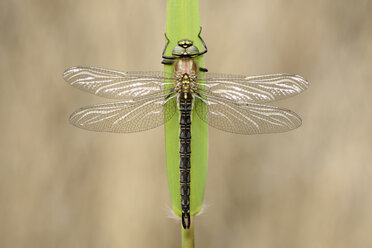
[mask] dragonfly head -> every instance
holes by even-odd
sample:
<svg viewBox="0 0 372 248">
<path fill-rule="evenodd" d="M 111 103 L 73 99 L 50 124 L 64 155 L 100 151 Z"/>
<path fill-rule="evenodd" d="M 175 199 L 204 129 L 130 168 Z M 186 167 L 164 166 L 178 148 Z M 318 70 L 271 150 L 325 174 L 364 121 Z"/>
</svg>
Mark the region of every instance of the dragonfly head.
<svg viewBox="0 0 372 248">
<path fill-rule="evenodd" d="M 178 42 L 178 46 L 185 48 L 187 48 L 193 45 L 193 41 L 185 39 L 186 40 L 181 40 Z"/>
<path fill-rule="evenodd" d="M 179 41 L 177 46 L 173 49 L 172 54 L 174 56 L 182 57 L 183 56 L 194 56 L 199 54 L 199 49 L 195 46 L 193 45 L 193 41 L 185 39 L 186 40 L 181 40 Z"/>
</svg>

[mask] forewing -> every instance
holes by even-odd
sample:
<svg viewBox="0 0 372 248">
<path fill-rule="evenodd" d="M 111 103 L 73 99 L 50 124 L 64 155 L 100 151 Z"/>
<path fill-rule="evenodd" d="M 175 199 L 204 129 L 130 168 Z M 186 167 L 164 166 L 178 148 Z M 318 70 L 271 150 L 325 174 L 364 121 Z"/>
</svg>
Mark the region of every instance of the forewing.
<svg viewBox="0 0 372 248">
<path fill-rule="evenodd" d="M 205 78 L 198 81 L 201 87 L 205 86 L 204 90 L 200 90 L 207 96 L 210 95 L 220 97 L 234 102 L 237 104 L 256 103 L 260 103 L 274 101 L 286 98 L 300 93 L 308 88 L 308 82 L 301 76 L 293 74 L 278 74 L 255 76 L 232 75 L 228 74 L 205 73 Z"/>
<path fill-rule="evenodd" d="M 239 105 L 232 102 L 211 97 L 207 100 L 200 101 L 195 101 L 195 109 L 199 117 L 209 125 L 213 127 L 227 132 L 247 135 L 252 134 L 272 133 L 285 132 L 296 128 L 301 125 L 301 118 L 295 113 L 287 109 L 250 103 L 243 105 Z"/>
<path fill-rule="evenodd" d="M 91 67 L 79 66 L 67 69 L 63 74 L 64 79 L 73 86 L 93 94 L 104 97 L 114 99 L 131 100 L 135 100 L 150 96 L 167 93 L 165 89 L 165 84 L 171 84 L 169 81 L 165 82 L 166 77 L 164 72 L 159 71 L 157 72 L 123 72 L 96 67 Z"/>
<path fill-rule="evenodd" d="M 168 101 L 164 105 L 164 98 L 158 98 L 150 101 L 142 101 L 135 104 L 123 101 L 121 102 L 98 104 L 84 107 L 77 110 L 70 116 L 70 122 L 74 125 L 80 128 L 93 131 L 106 132 L 125 133 L 138 132 L 154 128 L 160 126 L 173 117 L 176 111 L 176 99 L 174 98 Z"/>
</svg>

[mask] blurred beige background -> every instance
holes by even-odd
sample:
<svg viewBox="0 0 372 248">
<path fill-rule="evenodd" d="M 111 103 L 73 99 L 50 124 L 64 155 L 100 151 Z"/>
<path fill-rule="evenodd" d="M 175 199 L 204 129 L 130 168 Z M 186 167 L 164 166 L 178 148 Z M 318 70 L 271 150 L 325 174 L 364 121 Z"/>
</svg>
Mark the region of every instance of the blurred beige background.
<svg viewBox="0 0 372 248">
<path fill-rule="evenodd" d="M 200 0 L 203 36 L 210 51 L 204 58 L 210 71 L 252 75 L 266 73 L 292 72 L 305 76 L 312 84 L 305 93 L 277 104 L 294 110 L 303 117 L 303 126 L 295 131 L 278 135 L 242 136 L 229 134 L 210 129 L 209 164 L 204 213 L 196 219 L 196 247 L 320 248 L 329 247 L 361 248 L 372 247 L 372 113 L 370 109 L 372 105 L 372 1 L 322 0 L 310 1 Z M 68 122 L 68 116 L 76 108 L 105 100 L 82 92 L 67 85 L 61 78 L 62 71 L 73 65 L 93 65 L 122 70 L 162 70 L 160 57 L 164 42 L 166 1 L 97 1 L 2 0 L 0 4 L 0 109 L 1 113 L 0 160 L 0 248 L 87 247 L 180 247 L 180 223 L 169 218 L 169 200 L 166 176 L 163 127 L 137 134 L 120 135 L 89 132 L 72 127 Z"/>
</svg>

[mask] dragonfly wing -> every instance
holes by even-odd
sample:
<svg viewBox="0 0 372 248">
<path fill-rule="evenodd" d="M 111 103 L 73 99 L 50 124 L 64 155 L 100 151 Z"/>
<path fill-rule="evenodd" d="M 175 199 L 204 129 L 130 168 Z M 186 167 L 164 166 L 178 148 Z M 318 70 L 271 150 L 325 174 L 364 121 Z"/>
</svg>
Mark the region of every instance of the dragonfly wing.
<svg viewBox="0 0 372 248">
<path fill-rule="evenodd" d="M 227 132 L 247 135 L 252 134 L 272 133 L 285 132 L 296 128 L 301 125 L 301 118 L 295 113 L 287 109 L 251 103 L 248 103 L 244 105 L 238 105 L 233 102 L 211 97 L 206 100 L 195 101 L 195 109 L 199 117 L 209 125 L 213 127 Z"/>
<path fill-rule="evenodd" d="M 77 127 L 93 131 L 106 132 L 127 133 L 143 131 L 157 127 L 163 124 L 172 118 L 176 111 L 177 107 L 175 98 L 170 99 L 164 105 L 164 98 L 158 98 L 150 101 L 142 101 L 135 104 L 126 101 L 93 105 L 84 107 L 77 110 L 70 116 L 70 122 Z"/>
<path fill-rule="evenodd" d="M 107 98 L 128 100 L 131 99 L 139 99 L 142 97 L 160 94 L 164 94 L 166 90 L 165 84 L 173 84 L 168 80 L 166 83 L 165 79 L 171 79 L 165 76 L 165 73 L 160 71 L 156 72 L 123 72 L 96 67 L 91 67 L 80 66 L 67 69 L 63 74 L 64 79 L 73 86 L 93 94 Z"/>
<path fill-rule="evenodd" d="M 293 74 L 278 74 L 255 76 L 232 75 L 228 74 L 205 73 L 205 78 L 200 80 L 201 91 L 205 91 L 206 94 L 222 97 L 238 104 L 253 103 L 260 103 L 274 101 L 286 98 L 300 93 L 308 88 L 308 82 L 301 76 Z"/>
</svg>

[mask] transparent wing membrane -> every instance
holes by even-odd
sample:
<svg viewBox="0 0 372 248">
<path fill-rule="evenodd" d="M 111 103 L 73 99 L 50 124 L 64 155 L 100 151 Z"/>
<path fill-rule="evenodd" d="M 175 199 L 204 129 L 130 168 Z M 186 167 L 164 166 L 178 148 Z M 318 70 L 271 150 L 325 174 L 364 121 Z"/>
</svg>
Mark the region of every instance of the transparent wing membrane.
<svg viewBox="0 0 372 248">
<path fill-rule="evenodd" d="M 160 126 L 173 117 L 177 109 L 177 93 L 183 94 L 181 89 L 188 88 L 178 84 L 176 76 L 162 72 L 123 72 L 95 67 L 85 67 L 81 66 L 71 68 L 65 71 L 63 75 L 64 79 L 73 86 L 96 95 L 108 98 L 121 99 L 120 102 L 100 104 L 84 107 L 74 112 L 70 118 L 71 123 L 80 128 L 96 131 L 125 133 L 142 131 Z M 308 82 L 300 76 L 292 74 L 278 74 L 255 76 L 250 76 L 210 73 L 204 73 L 194 82 L 193 91 L 195 110 L 200 118 L 211 126 L 224 131 L 241 134 L 253 134 L 283 132 L 299 127 L 302 119 L 295 113 L 287 109 L 257 104 L 279 100 L 298 94 L 308 88 Z"/>
<path fill-rule="evenodd" d="M 80 89 L 96 95 L 108 98 L 115 99 L 129 100 L 130 99 L 140 99 L 147 96 L 153 96 L 164 93 L 167 84 L 171 85 L 173 83 L 165 80 L 170 77 L 163 72 L 123 72 L 107 69 L 95 67 L 86 67 L 80 66 L 78 67 L 73 67 L 65 71 L 63 75 L 64 79 L 73 86 Z"/>
<path fill-rule="evenodd" d="M 254 103 L 261 103 L 274 101 L 286 98 L 300 93 L 308 88 L 308 82 L 303 77 L 292 74 L 277 74 L 257 76 L 249 76 L 224 74 L 210 73 L 205 73 L 205 78 L 199 80 L 199 84 L 204 87 L 204 94 L 221 97 L 234 102 L 237 104 Z"/>
<path fill-rule="evenodd" d="M 70 117 L 70 122 L 77 127 L 92 131 L 107 132 L 124 133 L 137 132 L 155 128 L 165 123 L 173 117 L 177 109 L 176 102 L 176 98 L 173 98 L 165 103 L 164 98 L 159 98 L 148 101 L 141 101 L 134 104 L 131 102 L 121 102 L 98 104 L 81 108 L 75 111 Z"/>
<path fill-rule="evenodd" d="M 221 98 L 209 97 L 207 99 L 195 101 L 195 110 L 200 118 L 211 126 L 226 132 L 249 135 L 250 134 L 275 133 L 280 132 L 285 132 L 296 128 L 301 125 L 301 118 L 295 113 L 287 109 L 250 103 L 242 104 L 238 105 L 233 102 Z"/>
</svg>

